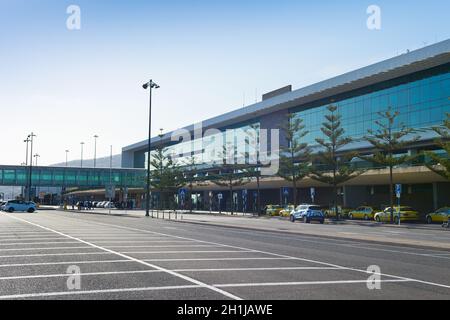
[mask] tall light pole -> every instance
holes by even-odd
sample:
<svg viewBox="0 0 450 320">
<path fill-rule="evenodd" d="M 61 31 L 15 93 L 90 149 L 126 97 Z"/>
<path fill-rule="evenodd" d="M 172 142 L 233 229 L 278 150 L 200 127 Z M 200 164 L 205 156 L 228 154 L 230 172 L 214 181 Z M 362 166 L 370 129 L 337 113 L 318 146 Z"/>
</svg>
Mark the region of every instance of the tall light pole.
<svg viewBox="0 0 450 320">
<path fill-rule="evenodd" d="M 66 169 L 68 166 L 68 154 L 70 151 L 69 150 L 65 150 L 66 156 Z"/>
<path fill-rule="evenodd" d="M 36 136 L 33 132 L 27 137 L 30 139 L 31 147 L 30 157 L 29 180 L 29 184 L 28 197 L 28 201 L 31 201 L 32 199 L 31 192 L 32 194 L 32 171 L 33 163 L 32 159 L 33 153 L 33 147 L 34 137 L 36 137 Z"/>
<path fill-rule="evenodd" d="M 96 156 L 97 144 L 97 140 L 99 137 L 98 135 L 94 135 L 94 168 L 96 168 Z"/>
<path fill-rule="evenodd" d="M 29 142 L 31 142 L 30 137 L 31 136 L 27 136 L 27 139 L 23 142 L 26 143 L 26 159 L 25 163 L 22 164 L 26 167 L 28 166 L 28 158 Z M 28 179 L 26 179 L 25 186 L 26 187 L 22 187 L 22 195 L 23 199 L 27 199 L 27 195 L 26 197 L 25 192 L 29 193 L 28 192 Z"/>
<path fill-rule="evenodd" d="M 80 165 L 81 163 L 80 167 L 83 168 L 83 152 L 84 144 L 86 143 L 82 142 L 80 143 L 81 147 L 81 160 Z"/>
<path fill-rule="evenodd" d="M 35 158 L 35 165 L 37 168 L 38 164 L 38 158 L 41 156 L 39 154 L 35 154 L 33 157 Z"/>
<path fill-rule="evenodd" d="M 151 148 L 151 124 L 152 116 L 151 118 L 152 100 L 152 89 L 158 89 L 161 87 L 152 81 L 154 80 L 150 80 L 150 81 L 144 84 L 143 87 L 145 90 L 149 89 L 149 124 L 148 122 L 149 127 L 148 134 L 147 157 L 147 172 L 146 195 L 146 217 L 150 217 L 150 180 L 151 182 L 150 175 L 150 166 L 151 160 L 150 162 Z"/>
</svg>

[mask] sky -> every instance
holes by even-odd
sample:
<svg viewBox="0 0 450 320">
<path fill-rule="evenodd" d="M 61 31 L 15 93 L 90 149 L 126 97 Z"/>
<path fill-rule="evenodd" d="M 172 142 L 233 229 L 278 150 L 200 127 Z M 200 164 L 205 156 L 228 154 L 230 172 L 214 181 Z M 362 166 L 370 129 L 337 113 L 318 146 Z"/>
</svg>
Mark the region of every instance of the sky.
<svg viewBox="0 0 450 320">
<path fill-rule="evenodd" d="M 158 134 L 160 128 L 169 131 L 260 101 L 262 94 L 289 84 L 297 89 L 382 60 L 447 39 L 450 35 L 450 0 L 411 1 L 353 0 L 342 1 L 258 0 L 128 1 L 106 0 L 0 0 L 0 101 L 1 139 L 0 164 L 20 164 L 25 161 L 25 138 L 31 131 L 36 134 L 34 152 L 40 155 L 39 166 L 65 162 L 65 150 L 70 150 L 69 160 L 79 159 L 81 154 L 80 142 L 84 142 L 84 158 L 92 158 L 94 154 L 94 135 L 98 135 L 97 156 L 109 156 L 111 144 L 116 155 L 123 147 L 145 139 L 148 133 L 148 92 L 143 90 L 142 84 L 152 78 L 162 87 L 153 93 L 153 135 Z M 381 11 L 381 30 L 370 30 L 367 26 L 369 5 L 377 5 Z M 81 9 L 79 30 L 68 30 L 66 22 L 72 16 L 66 12 L 69 5 L 76 5 Z"/>
</svg>

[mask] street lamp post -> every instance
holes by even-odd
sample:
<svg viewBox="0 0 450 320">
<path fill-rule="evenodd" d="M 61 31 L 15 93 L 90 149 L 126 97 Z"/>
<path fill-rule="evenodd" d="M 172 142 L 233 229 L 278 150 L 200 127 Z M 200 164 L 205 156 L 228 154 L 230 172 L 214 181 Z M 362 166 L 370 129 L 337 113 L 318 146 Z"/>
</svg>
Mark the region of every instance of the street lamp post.
<svg viewBox="0 0 450 320">
<path fill-rule="evenodd" d="M 80 167 L 83 168 L 83 148 L 85 143 L 83 142 L 80 143 L 81 147 L 81 158 Z"/>
<path fill-rule="evenodd" d="M 41 156 L 39 154 L 35 154 L 33 157 L 35 158 L 35 165 L 37 168 L 38 164 L 38 158 Z"/>
<path fill-rule="evenodd" d="M 26 161 L 22 164 L 26 167 L 24 168 L 28 167 L 28 152 L 29 148 L 30 136 L 27 136 L 27 139 L 23 142 L 26 143 Z M 26 179 L 25 186 L 26 187 L 22 187 L 22 195 L 23 199 L 27 199 L 27 197 L 25 194 L 26 191 L 28 195 L 28 179 Z"/>
<path fill-rule="evenodd" d="M 32 159 L 33 155 L 33 147 L 34 137 L 36 137 L 36 135 L 32 132 L 28 137 L 30 140 L 31 145 L 30 156 L 30 162 L 29 173 L 29 189 L 27 193 L 28 193 L 28 201 L 31 201 L 32 199 L 32 194 L 31 196 L 32 190 L 32 177 L 33 163 Z"/>
<path fill-rule="evenodd" d="M 96 160 L 97 144 L 97 140 L 99 137 L 98 135 L 94 135 L 94 168 L 96 168 Z"/>
<path fill-rule="evenodd" d="M 70 151 L 69 150 L 65 150 L 66 156 L 66 161 L 65 165 L 66 163 L 66 169 L 68 166 L 68 154 Z"/>
<path fill-rule="evenodd" d="M 150 81 L 144 84 L 143 87 L 145 90 L 149 89 L 149 120 L 147 154 L 147 172 L 146 195 L 146 217 L 150 217 L 150 180 L 151 182 L 150 175 L 150 166 L 151 160 L 150 162 L 151 148 L 151 124 L 152 116 L 151 118 L 152 100 L 152 89 L 157 89 L 161 87 L 152 81 L 154 80 L 150 80 Z"/>
</svg>

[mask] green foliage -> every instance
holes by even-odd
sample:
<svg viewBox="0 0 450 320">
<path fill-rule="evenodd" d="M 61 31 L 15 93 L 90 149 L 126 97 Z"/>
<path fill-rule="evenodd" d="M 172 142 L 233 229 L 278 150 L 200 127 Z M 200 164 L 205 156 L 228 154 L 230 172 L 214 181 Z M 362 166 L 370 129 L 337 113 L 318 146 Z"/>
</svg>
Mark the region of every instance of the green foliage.
<svg viewBox="0 0 450 320">
<path fill-rule="evenodd" d="M 282 147 L 280 154 L 280 163 L 279 176 L 288 181 L 293 182 L 297 182 L 304 178 L 309 172 L 309 159 L 311 152 L 310 148 L 307 143 L 302 142 L 302 140 L 309 132 L 305 130 L 305 125 L 303 125 L 303 120 L 290 114 L 288 117 L 288 122 L 282 129 L 286 137 L 287 147 Z"/>
<path fill-rule="evenodd" d="M 443 177 L 448 180 L 450 180 L 450 113 L 447 113 L 447 117 L 444 121 L 443 127 L 436 127 L 432 129 L 441 136 L 436 142 L 442 149 L 446 151 L 447 155 L 447 158 L 442 157 L 430 151 L 426 151 L 425 154 L 431 158 L 434 162 L 438 164 L 438 165 L 427 164 L 426 166 L 432 171 Z"/>
<path fill-rule="evenodd" d="M 321 129 L 326 138 L 324 139 L 316 139 L 316 142 L 322 147 L 323 151 L 320 151 L 315 158 L 324 168 L 314 165 L 311 171 L 311 178 L 315 180 L 334 187 L 334 188 L 356 177 L 364 172 L 363 170 L 357 169 L 349 165 L 351 159 L 355 157 L 357 153 L 351 152 L 341 152 L 341 149 L 353 141 L 351 138 L 345 136 L 345 131 L 342 127 L 341 120 L 341 115 L 337 113 L 337 106 L 331 105 L 327 108 L 330 113 L 325 116 L 325 121 Z"/>
<path fill-rule="evenodd" d="M 364 138 L 376 149 L 372 156 L 360 156 L 360 158 L 378 165 L 384 167 L 392 168 L 403 164 L 416 158 L 417 156 L 404 155 L 396 156 L 395 152 L 404 148 L 409 144 L 418 140 L 418 136 L 406 139 L 408 135 L 414 133 L 414 129 L 408 128 L 402 124 L 397 128 L 394 129 L 395 121 L 399 114 L 399 112 L 393 112 L 390 106 L 387 111 L 377 113 L 382 119 L 375 121 L 378 127 L 376 131 L 368 130 L 369 135 Z"/>
<path fill-rule="evenodd" d="M 151 160 L 151 165 L 153 169 L 151 173 L 151 186 L 161 192 L 175 192 L 184 184 L 184 180 L 182 172 L 174 161 L 167 154 L 167 149 L 157 149 Z"/>
</svg>

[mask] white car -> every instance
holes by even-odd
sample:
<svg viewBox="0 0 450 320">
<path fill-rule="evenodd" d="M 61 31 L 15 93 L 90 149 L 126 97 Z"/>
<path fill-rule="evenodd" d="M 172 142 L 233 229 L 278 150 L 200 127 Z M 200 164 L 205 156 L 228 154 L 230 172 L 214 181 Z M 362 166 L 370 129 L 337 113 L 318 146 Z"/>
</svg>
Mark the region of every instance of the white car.
<svg viewBox="0 0 450 320">
<path fill-rule="evenodd" d="M 12 201 L 7 201 L 5 205 L 3 206 L 3 210 L 7 212 L 12 213 L 16 211 L 20 211 L 25 212 L 32 213 L 36 211 L 36 204 L 33 202 L 28 202 L 20 200 L 10 200 Z"/>
<path fill-rule="evenodd" d="M 291 212 L 290 216 L 290 220 L 291 222 L 295 222 L 297 220 L 303 220 L 305 216 L 309 213 L 311 214 L 314 213 L 318 213 L 320 212 L 323 216 L 323 212 L 320 206 L 316 205 L 308 204 L 301 204 Z"/>
</svg>

